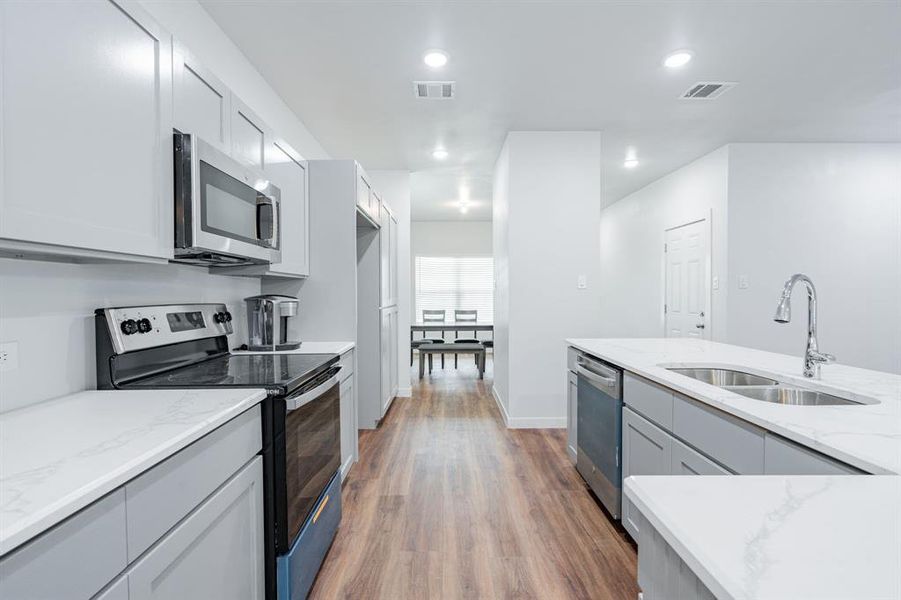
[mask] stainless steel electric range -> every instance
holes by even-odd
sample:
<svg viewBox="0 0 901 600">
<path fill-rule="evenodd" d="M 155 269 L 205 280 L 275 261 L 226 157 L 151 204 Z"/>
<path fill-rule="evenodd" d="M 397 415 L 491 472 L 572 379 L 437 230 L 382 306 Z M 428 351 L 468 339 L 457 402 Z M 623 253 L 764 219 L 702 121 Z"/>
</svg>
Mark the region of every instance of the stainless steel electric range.
<svg viewBox="0 0 901 600">
<path fill-rule="evenodd" d="M 266 588 L 268 600 L 297 600 L 306 596 L 337 529 L 341 513 L 340 490 L 340 415 L 338 355 L 326 354 L 230 354 L 226 335 L 233 333 L 232 317 L 224 304 L 195 304 L 108 308 L 95 310 L 98 389 L 142 389 L 239 387 L 267 389 L 268 395 L 262 406 L 263 424 L 264 509 L 266 554 Z"/>
</svg>

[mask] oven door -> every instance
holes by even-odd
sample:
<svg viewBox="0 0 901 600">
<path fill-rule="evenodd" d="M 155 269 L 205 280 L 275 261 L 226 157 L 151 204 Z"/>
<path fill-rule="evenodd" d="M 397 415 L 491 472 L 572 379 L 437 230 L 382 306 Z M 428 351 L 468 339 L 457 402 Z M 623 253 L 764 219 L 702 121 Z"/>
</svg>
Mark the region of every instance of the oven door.
<svg viewBox="0 0 901 600">
<path fill-rule="evenodd" d="M 279 545 L 282 553 L 291 547 L 320 497 L 340 468 L 340 412 L 339 379 L 340 366 L 334 366 L 285 400 L 285 429 L 284 433 L 285 465 L 285 482 L 284 511 L 279 511 L 284 517 L 283 523 L 279 525 L 279 532 L 285 545 Z"/>
<path fill-rule="evenodd" d="M 224 256 L 220 259 L 221 264 L 249 262 L 263 263 L 280 261 L 280 191 L 261 174 L 247 168 L 202 140 L 188 134 L 175 134 L 176 178 L 176 254 L 181 256 L 208 253 Z"/>
</svg>

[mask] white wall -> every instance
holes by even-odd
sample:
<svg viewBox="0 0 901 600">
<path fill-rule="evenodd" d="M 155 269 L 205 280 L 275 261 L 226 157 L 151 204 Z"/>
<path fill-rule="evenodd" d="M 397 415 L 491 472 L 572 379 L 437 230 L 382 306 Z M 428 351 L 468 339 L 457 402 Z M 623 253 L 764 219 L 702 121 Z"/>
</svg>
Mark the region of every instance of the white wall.
<svg viewBox="0 0 901 600">
<path fill-rule="evenodd" d="M 842 363 L 884 371 L 901 372 L 901 185 L 901 144 L 740 143 L 727 145 L 662 178 L 605 209 L 601 219 L 601 260 L 604 288 L 601 304 L 604 337 L 663 337 L 663 267 L 661 255 L 664 228 L 695 219 L 699 213 L 713 210 L 712 275 L 719 276 L 719 290 L 713 290 L 713 340 L 801 356 L 806 338 L 806 299 L 802 290 L 795 293 L 792 324 L 780 325 L 771 320 L 784 280 L 797 271 L 812 276 L 819 293 L 819 335 L 821 350 L 835 354 Z M 747 276 L 748 289 L 738 289 L 739 276 Z"/>
<path fill-rule="evenodd" d="M 495 171 L 495 179 L 506 179 L 507 189 L 496 182 L 494 202 L 503 208 L 494 214 L 498 221 L 494 236 L 506 241 L 506 275 L 501 271 L 497 283 L 498 293 L 509 306 L 504 318 L 509 340 L 502 349 L 495 347 L 495 365 L 507 370 L 507 392 L 499 391 L 510 427 L 557 427 L 565 425 L 565 389 L 562 378 L 565 368 L 564 340 L 568 337 L 597 337 L 601 332 L 598 306 L 600 302 L 600 272 L 598 260 L 601 201 L 601 138 L 599 132 L 510 132 L 507 137 L 504 152 Z M 579 275 L 587 276 L 587 289 L 576 288 Z"/>
<path fill-rule="evenodd" d="M 412 256 L 470 256 L 491 256 L 493 252 L 492 241 L 492 223 L 488 221 L 416 221 L 411 224 L 412 240 Z"/>
<path fill-rule="evenodd" d="M 368 171 L 374 188 L 378 190 L 384 201 L 388 203 L 398 221 L 397 243 L 398 295 L 398 397 L 411 397 L 411 372 L 409 367 L 410 347 L 409 333 L 412 316 L 412 272 L 409 267 L 411 262 L 411 196 L 410 175 L 408 171 L 385 171 Z"/>
<path fill-rule="evenodd" d="M 494 340 L 493 359 L 494 378 L 492 392 L 506 420 L 510 409 L 509 400 L 509 335 L 510 301 L 509 236 L 510 168 L 509 137 L 503 145 L 496 163 L 493 174 L 492 209 L 492 244 L 493 248 L 495 285 L 494 296 Z"/>
<path fill-rule="evenodd" d="M 729 191 L 729 270 L 733 275 L 730 283 L 728 339 L 730 343 L 797 355 L 803 354 L 806 337 L 806 295 L 802 288 L 794 292 L 792 322 L 783 326 L 771 320 L 783 282 L 796 272 L 808 273 L 817 287 L 820 349 L 836 355 L 840 363 L 901 374 L 901 144 L 804 144 L 734 144 L 730 146 Z M 735 285 L 739 275 L 748 276 L 749 288 L 740 290 Z"/>
<path fill-rule="evenodd" d="M 139 0 L 140 4 L 167 30 L 221 80 L 272 129 L 307 160 L 330 157 L 297 116 L 285 103 L 233 42 L 196 0 Z"/>
<path fill-rule="evenodd" d="M 600 244 L 601 275 L 604 283 L 600 306 L 603 337 L 664 337 L 663 306 L 664 287 L 663 270 L 664 230 L 701 219 L 712 219 L 711 247 L 711 274 L 720 278 L 720 289 L 712 291 L 711 319 L 708 323 L 712 330 L 712 340 L 725 340 L 727 323 L 725 309 L 728 290 L 724 283 L 727 277 L 726 240 L 728 147 L 723 147 L 654 182 L 606 208 L 601 215 Z"/>
<path fill-rule="evenodd" d="M 143 304 L 214 302 L 225 302 L 233 315 L 236 332 L 229 340 L 233 347 L 246 342 L 246 315 L 243 298 L 261 293 L 259 279 L 210 275 L 203 268 L 181 265 L 83 265 L 7 259 L 0 259 L 0 342 L 18 341 L 18 369 L 0 374 L 0 412 L 62 395 L 96 387 L 95 341 L 93 312 L 97 308 Z"/>
</svg>

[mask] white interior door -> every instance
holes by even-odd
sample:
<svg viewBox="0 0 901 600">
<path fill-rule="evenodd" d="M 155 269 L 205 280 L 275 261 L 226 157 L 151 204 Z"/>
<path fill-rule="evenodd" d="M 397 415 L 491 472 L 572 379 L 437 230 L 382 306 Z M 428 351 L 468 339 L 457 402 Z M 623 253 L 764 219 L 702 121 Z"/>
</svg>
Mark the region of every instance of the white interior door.
<svg viewBox="0 0 901 600">
<path fill-rule="evenodd" d="M 688 337 L 710 339 L 710 321 L 707 284 L 708 260 L 707 220 L 703 220 L 666 230 L 665 253 L 665 337 Z"/>
</svg>

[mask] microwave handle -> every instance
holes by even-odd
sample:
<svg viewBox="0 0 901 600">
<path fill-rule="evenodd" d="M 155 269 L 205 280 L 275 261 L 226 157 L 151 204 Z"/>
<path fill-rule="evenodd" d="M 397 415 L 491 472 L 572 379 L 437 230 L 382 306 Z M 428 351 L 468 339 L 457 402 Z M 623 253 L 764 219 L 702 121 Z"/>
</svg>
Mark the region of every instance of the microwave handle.
<svg viewBox="0 0 901 600">
<path fill-rule="evenodd" d="M 258 233 L 261 242 L 268 247 L 273 248 L 277 248 L 277 242 L 279 238 L 279 228 L 280 224 L 279 203 L 272 198 L 261 194 L 257 199 L 257 225 Z M 268 210 L 270 217 L 269 223 L 270 229 L 267 237 L 262 230 L 263 218 L 263 212 Z"/>
</svg>

